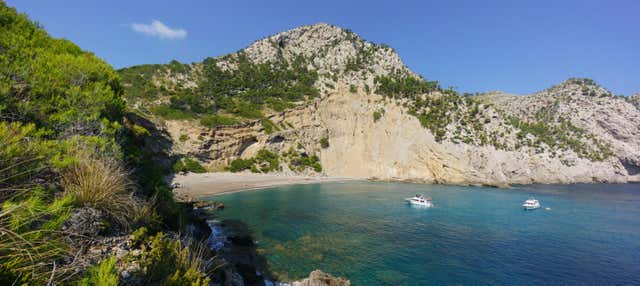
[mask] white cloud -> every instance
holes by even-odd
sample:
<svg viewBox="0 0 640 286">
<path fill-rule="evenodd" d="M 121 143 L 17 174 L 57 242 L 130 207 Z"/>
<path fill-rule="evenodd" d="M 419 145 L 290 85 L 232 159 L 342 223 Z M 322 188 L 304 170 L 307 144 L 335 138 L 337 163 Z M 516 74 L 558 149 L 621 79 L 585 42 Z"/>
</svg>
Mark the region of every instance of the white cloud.
<svg viewBox="0 0 640 286">
<path fill-rule="evenodd" d="M 131 24 L 131 28 L 135 31 L 162 39 L 181 39 L 187 37 L 187 31 L 184 29 L 174 29 L 169 27 L 163 23 L 157 20 L 153 20 L 150 24 L 146 24 L 136 23 Z"/>
</svg>

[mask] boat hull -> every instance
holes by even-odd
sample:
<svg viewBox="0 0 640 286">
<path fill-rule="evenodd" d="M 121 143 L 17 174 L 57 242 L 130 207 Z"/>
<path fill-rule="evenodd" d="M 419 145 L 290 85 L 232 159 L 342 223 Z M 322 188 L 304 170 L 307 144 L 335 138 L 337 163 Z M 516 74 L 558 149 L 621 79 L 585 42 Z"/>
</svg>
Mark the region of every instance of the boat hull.
<svg viewBox="0 0 640 286">
<path fill-rule="evenodd" d="M 408 204 L 417 206 L 432 207 L 433 205 L 433 203 L 431 202 L 420 202 L 408 200 L 407 202 Z"/>
</svg>

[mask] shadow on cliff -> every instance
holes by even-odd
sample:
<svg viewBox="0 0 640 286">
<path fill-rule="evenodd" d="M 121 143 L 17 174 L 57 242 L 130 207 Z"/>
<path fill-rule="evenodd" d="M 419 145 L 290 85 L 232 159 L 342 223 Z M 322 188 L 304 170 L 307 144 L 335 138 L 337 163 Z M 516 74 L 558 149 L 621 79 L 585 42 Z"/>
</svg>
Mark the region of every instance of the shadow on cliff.
<svg viewBox="0 0 640 286">
<path fill-rule="evenodd" d="M 186 230 L 191 237 L 201 241 L 207 240 L 212 232 L 206 220 L 211 217 L 211 213 L 201 212 L 199 208 L 194 209 L 193 203 L 178 203 L 173 200 L 170 183 L 174 176 L 172 165 L 180 158 L 171 152 L 173 145 L 171 138 L 167 131 L 157 126 L 154 122 L 134 113 L 127 113 L 125 117 L 126 132 L 120 143 L 134 178 L 138 183 L 139 195 L 149 198 L 155 197 L 157 210 L 163 217 L 163 221 L 169 228 Z M 237 220 L 224 220 L 221 226 L 231 234 L 227 237 L 231 246 L 216 254 L 229 262 L 224 271 L 215 271 L 211 274 L 215 281 L 224 281 L 224 285 L 238 285 L 237 280 L 241 278 L 232 273 L 240 274 L 243 285 L 264 285 L 264 279 L 272 280 L 273 276 L 268 269 L 266 259 L 258 253 L 257 246 L 250 229 L 244 222 Z"/>
<path fill-rule="evenodd" d="M 125 132 L 120 138 L 120 142 L 128 167 L 131 171 L 133 181 L 137 183 L 137 195 L 153 202 L 157 212 L 162 216 L 163 223 L 171 229 L 178 229 L 189 221 L 187 217 L 186 208 L 181 208 L 173 198 L 170 183 L 173 177 L 172 166 L 178 158 L 171 152 L 173 145 L 171 138 L 167 131 L 157 127 L 153 121 L 131 112 L 126 114 L 124 120 Z"/>
</svg>

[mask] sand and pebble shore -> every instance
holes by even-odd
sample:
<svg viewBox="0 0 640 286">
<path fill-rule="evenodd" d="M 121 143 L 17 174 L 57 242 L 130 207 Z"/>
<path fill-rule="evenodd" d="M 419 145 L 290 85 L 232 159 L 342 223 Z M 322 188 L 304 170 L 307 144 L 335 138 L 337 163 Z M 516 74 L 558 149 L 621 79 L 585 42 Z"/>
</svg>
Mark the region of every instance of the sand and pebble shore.
<svg viewBox="0 0 640 286">
<path fill-rule="evenodd" d="M 290 175 L 274 174 L 238 173 L 234 173 L 220 172 L 218 173 L 198 173 L 178 174 L 172 179 L 172 183 L 176 197 L 181 200 L 196 200 L 207 197 L 236 192 L 249 190 L 253 190 L 286 185 L 320 183 L 354 180 L 349 178 L 318 176 Z"/>
</svg>

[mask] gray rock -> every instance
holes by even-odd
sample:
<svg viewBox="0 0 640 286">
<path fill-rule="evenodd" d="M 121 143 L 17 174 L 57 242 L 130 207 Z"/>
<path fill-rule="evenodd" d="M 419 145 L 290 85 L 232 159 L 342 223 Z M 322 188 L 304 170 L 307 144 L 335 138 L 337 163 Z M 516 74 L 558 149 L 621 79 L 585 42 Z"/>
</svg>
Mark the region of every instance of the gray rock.
<svg viewBox="0 0 640 286">
<path fill-rule="evenodd" d="M 74 235 L 78 235 L 90 238 L 96 237 L 105 227 L 104 221 L 106 217 L 101 211 L 87 207 L 74 209 L 72 215 L 62 224 L 62 231 L 70 233 Z"/>
<path fill-rule="evenodd" d="M 349 280 L 342 278 L 338 278 L 331 275 L 323 272 L 319 270 L 315 270 L 310 273 L 309 277 L 299 281 L 294 282 L 290 285 L 295 286 L 347 286 L 351 285 Z"/>
</svg>

